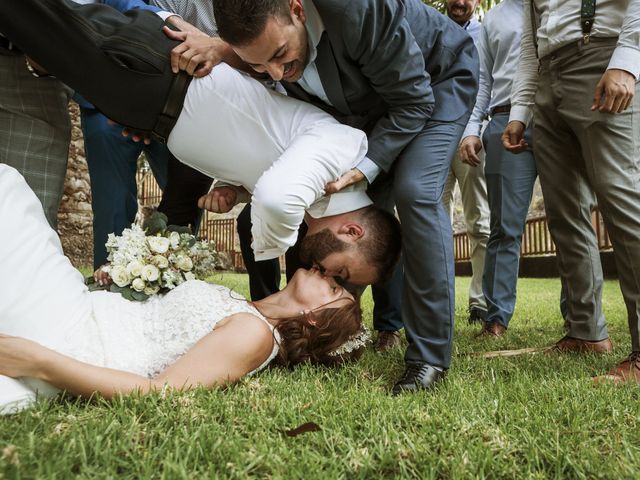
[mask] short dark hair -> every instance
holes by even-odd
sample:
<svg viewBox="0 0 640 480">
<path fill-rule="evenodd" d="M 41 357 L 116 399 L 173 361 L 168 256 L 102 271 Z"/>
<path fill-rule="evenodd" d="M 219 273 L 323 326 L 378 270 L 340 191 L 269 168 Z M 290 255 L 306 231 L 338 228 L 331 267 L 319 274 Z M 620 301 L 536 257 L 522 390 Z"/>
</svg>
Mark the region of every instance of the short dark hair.
<svg viewBox="0 0 640 480">
<path fill-rule="evenodd" d="M 246 45 L 255 39 L 264 31 L 267 21 L 271 17 L 278 17 L 291 23 L 289 0 L 213 0 L 214 16 L 220 37 L 229 44 L 239 46 Z"/>
<path fill-rule="evenodd" d="M 365 236 L 358 242 L 358 248 L 368 262 L 376 267 L 378 274 L 377 283 L 384 283 L 391 277 L 394 269 L 400 257 L 402 241 L 400 223 L 396 217 L 389 211 L 373 206 L 361 210 L 360 217 L 366 232 Z"/>
</svg>

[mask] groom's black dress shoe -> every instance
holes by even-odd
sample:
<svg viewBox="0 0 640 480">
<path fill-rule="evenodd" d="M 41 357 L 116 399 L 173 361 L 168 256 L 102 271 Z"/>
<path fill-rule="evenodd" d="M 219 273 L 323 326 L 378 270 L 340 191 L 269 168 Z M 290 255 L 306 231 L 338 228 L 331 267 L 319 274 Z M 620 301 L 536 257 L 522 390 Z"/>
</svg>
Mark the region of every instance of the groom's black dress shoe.
<svg viewBox="0 0 640 480">
<path fill-rule="evenodd" d="M 406 363 L 406 369 L 402 377 L 394 386 L 392 390 L 392 395 L 398 395 L 405 392 L 412 392 L 420 390 L 429 390 L 433 388 L 437 382 L 441 381 L 446 375 L 446 371 L 441 371 L 426 363 L 416 362 Z"/>
</svg>

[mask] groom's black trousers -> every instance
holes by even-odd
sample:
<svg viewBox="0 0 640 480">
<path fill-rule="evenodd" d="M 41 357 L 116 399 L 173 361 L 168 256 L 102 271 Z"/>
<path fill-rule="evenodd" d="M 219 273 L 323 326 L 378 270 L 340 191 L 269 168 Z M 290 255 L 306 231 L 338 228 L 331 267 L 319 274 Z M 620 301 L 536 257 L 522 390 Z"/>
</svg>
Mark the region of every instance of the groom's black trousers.
<svg viewBox="0 0 640 480">
<path fill-rule="evenodd" d="M 3 0 L 0 4 L 0 31 L 39 65 L 81 94 L 109 118 L 125 126 L 145 131 L 153 131 L 161 116 L 176 76 L 172 73 L 169 62 L 170 51 L 179 43 L 168 38 L 162 31 L 163 21 L 155 13 L 137 9 L 122 13 L 104 5 L 80 5 L 68 0 Z M 184 82 L 183 97 L 189 82 Z"/>
<path fill-rule="evenodd" d="M 0 31 L 39 65 L 81 94 L 109 118 L 125 126 L 144 131 L 155 131 L 160 136 L 166 138 L 181 109 L 190 77 L 183 72 L 177 75 L 172 74 L 169 61 L 170 52 L 179 42 L 171 40 L 161 31 L 164 23 L 155 13 L 137 9 L 122 13 L 104 5 L 79 5 L 67 0 L 3 0 L 0 4 Z M 196 200 L 208 191 L 212 179 L 171 158 L 168 181 L 159 209 L 165 213 L 172 224 L 196 226 L 199 216 Z M 173 108 L 167 116 L 167 99 Z"/>
</svg>

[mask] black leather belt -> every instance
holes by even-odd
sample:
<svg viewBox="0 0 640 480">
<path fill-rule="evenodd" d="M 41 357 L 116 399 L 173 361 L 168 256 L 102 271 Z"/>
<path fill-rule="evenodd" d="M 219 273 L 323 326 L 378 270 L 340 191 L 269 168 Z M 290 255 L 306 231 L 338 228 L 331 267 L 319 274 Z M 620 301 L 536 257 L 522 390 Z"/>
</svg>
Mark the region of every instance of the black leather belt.
<svg viewBox="0 0 640 480">
<path fill-rule="evenodd" d="M 14 53 L 21 53 L 21 50 L 7 38 L 3 36 L 0 36 L 0 49 Z"/>
<path fill-rule="evenodd" d="M 511 104 L 506 104 L 508 105 L 495 106 L 497 107 L 492 108 L 490 112 L 490 116 L 492 116 L 499 113 L 506 113 L 510 112 L 511 108 Z"/>
<path fill-rule="evenodd" d="M 179 73 L 174 76 L 162 113 L 159 116 L 155 126 L 152 132 L 155 139 L 165 144 L 174 126 L 182 110 L 187 90 L 191 80 L 192 76 L 181 70 Z"/>
</svg>

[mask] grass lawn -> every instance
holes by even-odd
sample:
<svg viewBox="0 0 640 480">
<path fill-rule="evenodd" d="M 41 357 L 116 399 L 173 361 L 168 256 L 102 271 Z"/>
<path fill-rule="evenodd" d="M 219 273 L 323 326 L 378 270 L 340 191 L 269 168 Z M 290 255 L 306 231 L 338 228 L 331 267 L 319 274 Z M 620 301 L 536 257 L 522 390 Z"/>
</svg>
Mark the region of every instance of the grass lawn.
<svg viewBox="0 0 640 480">
<path fill-rule="evenodd" d="M 603 372 L 629 353 L 630 347 L 623 302 L 616 282 L 606 283 L 604 305 L 616 353 L 604 357 L 536 354 L 505 358 L 477 358 L 468 353 L 548 345 L 564 335 L 558 307 L 559 280 L 521 279 L 517 309 L 508 334 L 502 339 L 478 341 L 474 338 L 477 328 L 466 325 L 466 296 L 469 278 L 457 279 L 457 319 L 453 364 L 447 380 L 436 391 L 393 398 L 387 392 L 403 369 L 402 348 L 382 357 L 369 350 L 359 363 L 336 370 L 302 367 L 291 372 L 271 369 L 224 391 L 194 391 L 186 393 L 123 398 L 109 405 L 100 399 L 89 402 L 71 398 L 38 404 L 36 408 L 11 417 L 0 417 L 0 478 L 235 478 L 258 477 L 285 478 L 564 478 L 638 478 L 640 474 L 640 390 L 636 387 L 593 386 L 589 376 Z M 247 276 L 222 273 L 213 279 L 247 295 Z M 306 422 L 315 422 L 322 430 L 290 438 L 282 433 Z M 367 322 L 371 321 L 372 298 L 367 294 L 364 303 Z"/>
</svg>

